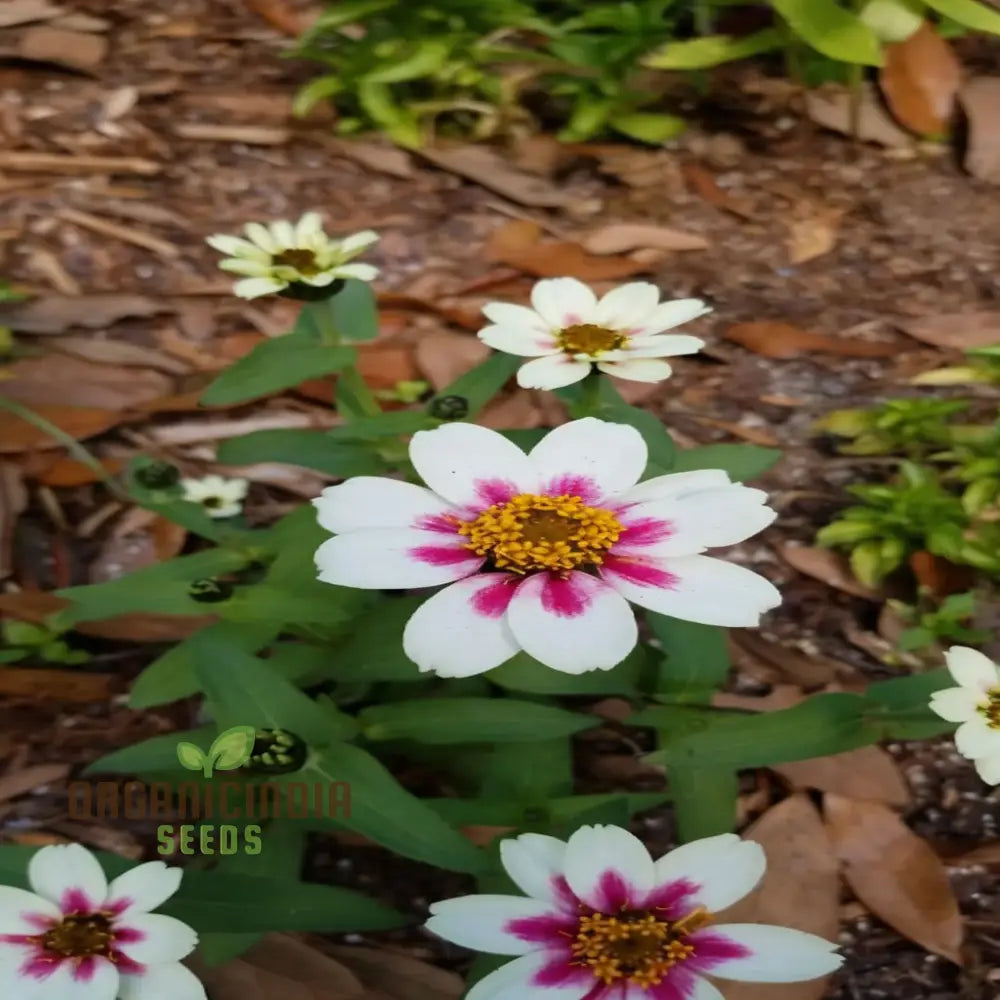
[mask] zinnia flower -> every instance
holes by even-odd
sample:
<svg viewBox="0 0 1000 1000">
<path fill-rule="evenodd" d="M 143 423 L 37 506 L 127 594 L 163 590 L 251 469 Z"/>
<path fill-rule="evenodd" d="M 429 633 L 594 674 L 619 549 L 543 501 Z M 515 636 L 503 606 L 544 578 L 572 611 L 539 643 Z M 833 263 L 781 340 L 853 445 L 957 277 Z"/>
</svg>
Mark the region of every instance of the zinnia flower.
<svg viewBox="0 0 1000 1000">
<path fill-rule="evenodd" d="M 217 475 L 210 475 L 200 479 L 185 478 L 181 480 L 183 499 L 189 502 L 200 504 L 211 517 L 220 519 L 236 516 L 241 512 L 242 502 L 248 493 L 248 480 L 237 478 L 230 479 Z"/>
<path fill-rule="evenodd" d="M 518 384 L 525 388 L 554 389 L 582 380 L 594 365 L 607 375 L 642 382 L 656 382 L 668 378 L 673 370 L 664 357 L 696 353 L 705 343 L 695 336 L 662 333 L 712 311 L 699 299 L 684 299 L 660 303 L 657 286 L 639 281 L 618 287 L 598 300 L 590 288 L 575 278 L 546 279 L 535 284 L 531 296 L 532 308 L 506 303 L 489 303 L 482 310 L 492 324 L 479 332 L 479 338 L 494 349 L 536 359 L 523 365 L 517 373 Z"/>
<path fill-rule="evenodd" d="M 27 874 L 33 892 L 0 885 L 0 996 L 14 1000 L 193 1000 L 207 1000 L 201 982 L 180 963 L 197 945 L 197 934 L 185 924 L 169 916 L 150 913 L 178 890 L 183 872 L 157 861 L 137 866 L 109 883 L 97 859 L 82 846 L 72 844 L 45 847 L 32 856 Z"/>
<path fill-rule="evenodd" d="M 732 483 L 721 469 L 664 475 L 636 485 L 647 464 L 647 447 L 635 428 L 587 417 L 554 429 L 527 454 L 496 431 L 463 422 L 414 434 L 408 455 L 427 488 L 386 478 L 358 477 L 328 488 L 315 502 L 321 526 L 336 534 L 315 553 L 320 580 L 336 585 L 374 589 L 402 589 L 452 584 L 430 598 L 410 618 L 403 635 L 404 651 L 421 669 L 445 676 L 466 676 L 492 669 L 522 650 L 548 666 L 571 674 L 614 667 L 637 642 L 637 625 L 628 601 L 677 618 L 716 625 L 757 626 L 761 613 L 781 602 L 779 593 L 767 580 L 745 568 L 699 554 L 709 547 L 734 544 L 762 530 L 776 518 L 763 492 Z"/>
<path fill-rule="evenodd" d="M 591 826 L 578 829 L 566 843 L 549 836 L 530 833 L 500 843 L 502 862 L 509 876 L 527 896 L 473 895 L 433 903 L 427 928 L 442 938 L 473 950 L 519 957 L 478 981 L 464 1000 L 633 1000 L 725 1000 L 704 974 L 750 982 L 782 983 L 814 979 L 834 971 L 843 961 L 832 942 L 798 930 L 763 924 L 714 924 L 714 912 L 725 909 L 751 891 L 765 872 L 765 855 L 760 845 L 729 834 L 698 840 L 670 852 L 654 863 L 643 844 L 626 830 L 611 826 Z"/>
<path fill-rule="evenodd" d="M 945 660 L 949 671 L 959 686 L 933 692 L 930 701 L 930 709 L 945 720 L 961 724 L 954 734 L 956 749 L 965 757 L 972 760 L 978 773 L 984 782 L 993 785 L 1000 784 L 1000 668 L 982 653 L 968 647 L 954 646 L 945 652 Z"/>
<path fill-rule="evenodd" d="M 378 241 L 378 235 L 372 231 L 362 231 L 341 239 L 332 239 L 324 233 L 319 213 L 308 212 L 296 223 L 279 221 L 268 224 L 250 223 L 244 227 L 247 239 L 225 234 L 212 235 L 206 241 L 215 249 L 229 256 L 218 264 L 221 269 L 249 277 L 234 284 L 234 294 L 247 299 L 280 292 L 293 285 L 303 285 L 318 288 L 329 286 L 336 280 L 352 278 L 371 282 L 379 272 L 372 265 L 348 262 Z"/>
</svg>

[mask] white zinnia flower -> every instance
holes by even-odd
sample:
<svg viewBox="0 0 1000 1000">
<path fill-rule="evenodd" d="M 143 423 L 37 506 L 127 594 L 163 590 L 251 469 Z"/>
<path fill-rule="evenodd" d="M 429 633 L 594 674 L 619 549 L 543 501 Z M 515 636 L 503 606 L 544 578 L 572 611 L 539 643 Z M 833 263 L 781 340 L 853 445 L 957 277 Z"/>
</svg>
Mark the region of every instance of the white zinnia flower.
<svg viewBox="0 0 1000 1000">
<path fill-rule="evenodd" d="M 0 996 L 14 1000 L 195 1000 L 207 1000 L 203 985 L 180 961 L 197 946 L 197 934 L 183 922 L 169 916 L 150 913 L 179 889 L 182 871 L 156 861 L 133 868 L 109 884 L 97 859 L 79 844 L 44 847 L 31 857 L 27 876 L 33 892 L 0 885 Z"/>
<path fill-rule="evenodd" d="M 246 497 L 249 485 L 247 480 L 239 478 L 229 479 L 219 475 L 210 475 L 200 479 L 185 478 L 181 480 L 184 500 L 201 505 L 212 518 L 228 518 L 238 515 L 242 509 L 242 501 Z"/>
<path fill-rule="evenodd" d="M 492 324 L 479 332 L 479 338 L 494 349 L 535 359 L 520 367 L 516 380 L 523 388 L 556 389 L 584 379 L 594 363 L 605 374 L 632 381 L 655 382 L 669 378 L 673 368 L 662 358 L 695 353 L 705 345 L 698 337 L 663 332 L 712 311 L 699 299 L 683 299 L 660 303 L 658 287 L 646 282 L 633 282 L 616 288 L 598 300 L 590 288 L 576 279 L 567 277 L 538 281 L 531 292 L 532 308 L 506 303 L 489 303 L 482 311 Z"/>
<path fill-rule="evenodd" d="M 725 1000 L 704 974 L 748 982 L 779 983 L 814 979 L 831 973 L 843 963 L 835 944 L 814 935 L 785 927 L 749 923 L 713 925 L 714 916 L 748 894 L 764 875 L 766 860 L 761 845 L 728 833 L 686 844 L 654 862 L 643 844 L 627 830 L 611 826 L 591 826 L 579 829 L 565 842 L 532 832 L 500 843 L 501 858 L 508 875 L 527 896 L 471 895 L 432 904 L 427 928 L 442 938 L 474 950 L 518 957 L 483 978 L 467 994 L 464 1000 Z"/>
<path fill-rule="evenodd" d="M 523 650 L 551 668 L 571 673 L 611 668 L 624 659 L 637 642 L 637 626 L 629 602 L 688 621 L 731 626 L 756 626 L 762 613 L 780 603 L 780 594 L 766 579 L 740 566 L 701 555 L 707 548 L 735 544 L 768 526 L 776 516 L 762 491 L 731 483 L 723 470 L 703 470 L 660 476 L 636 486 L 647 465 L 647 447 L 635 428 L 588 417 L 554 428 L 527 454 L 496 431 L 463 422 L 414 434 L 408 456 L 428 488 L 386 478 L 358 477 L 328 488 L 314 501 L 321 526 L 336 534 L 315 553 L 320 581 L 365 589 L 401 589 L 450 585 L 428 599 L 409 620 L 403 635 L 404 651 L 421 669 L 445 676 L 468 676 L 492 669 Z"/>
<path fill-rule="evenodd" d="M 224 234 L 213 235 L 206 240 L 213 248 L 230 256 L 219 263 L 221 269 L 249 277 L 236 283 L 233 290 L 238 297 L 249 298 L 278 293 L 294 283 L 323 288 L 338 279 L 352 278 L 370 282 L 378 275 L 378 269 L 368 264 L 348 262 L 377 242 L 379 236 L 368 229 L 340 239 L 333 239 L 324 234 L 320 214 L 309 211 L 296 223 L 277 221 L 267 225 L 255 222 L 245 225 L 246 239 Z"/>
<path fill-rule="evenodd" d="M 945 660 L 949 671 L 959 686 L 933 692 L 930 701 L 930 709 L 948 722 L 961 723 L 954 736 L 956 748 L 964 757 L 973 760 L 977 771 L 984 782 L 993 785 L 1000 784 L 1000 668 L 982 653 L 968 647 L 954 646 L 945 652 Z"/>
</svg>

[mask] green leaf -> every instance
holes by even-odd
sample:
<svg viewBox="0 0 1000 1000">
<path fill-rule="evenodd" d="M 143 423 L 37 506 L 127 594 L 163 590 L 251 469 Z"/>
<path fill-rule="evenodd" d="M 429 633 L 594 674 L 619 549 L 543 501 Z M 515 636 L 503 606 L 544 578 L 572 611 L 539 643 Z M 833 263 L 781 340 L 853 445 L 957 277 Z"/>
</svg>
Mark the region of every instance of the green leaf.
<svg viewBox="0 0 1000 1000">
<path fill-rule="evenodd" d="M 549 428 L 531 428 L 529 429 L 516 429 L 499 431 L 500 434 L 515 444 L 527 453 L 549 433 Z"/>
<path fill-rule="evenodd" d="M 223 729 L 238 726 L 285 729 L 297 734 L 311 747 L 322 747 L 334 740 L 349 738 L 358 733 L 357 723 L 348 715 L 337 716 L 305 695 L 260 659 L 224 643 L 203 631 L 191 638 L 196 674 L 209 702 L 213 717 Z"/>
<path fill-rule="evenodd" d="M 292 107 L 292 115 L 298 118 L 305 117 L 316 103 L 342 92 L 345 86 L 338 75 L 329 75 L 316 78 L 299 89 L 294 96 Z"/>
<path fill-rule="evenodd" d="M 216 770 L 234 770 L 244 765 L 250 758 L 256 738 L 256 732 L 254 726 L 237 726 L 227 730 L 219 735 L 213 742 L 209 750 L 209 755 Z"/>
<path fill-rule="evenodd" d="M 310 34 L 324 34 L 335 28 L 348 24 L 352 24 L 362 21 L 370 15 L 388 9 L 396 4 L 398 0 L 338 0 L 336 6 L 328 8 L 321 14 L 310 30 Z"/>
<path fill-rule="evenodd" d="M 607 124 L 612 130 L 642 142 L 653 144 L 659 144 L 683 134 L 687 128 L 687 122 L 681 117 L 665 113 L 639 112 L 613 115 Z"/>
<path fill-rule="evenodd" d="M 200 755 L 197 766 L 189 769 L 201 771 L 203 766 L 201 759 L 205 755 L 198 744 L 206 744 L 215 731 L 215 726 L 207 725 L 194 730 L 176 732 L 155 736 L 107 754 L 91 764 L 85 770 L 85 774 L 104 773 L 137 774 L 178 772 L 179 746 L 183 744 L 193 745 Z"/>
<path fill-rule="evenodd" d="M 689 70 L 704 69 L 767 52 L 778 50 L 784 47 L 785 41 L 780 31 L 774 28 L 767 28 L 741 37 L 726 35 L 711 35 L 681 41 L 671 42 L 642 59 L 643 65 L 656 69 L 667 70 Z"/>
<path fill-rule="evenodd" d="M 337 372 L 355 363 L 357 355 L 353 348 L 345 347 L 332 347 L 312 342 L 304 336 L 290 334 L 263 341 L 222 373 L 201 396 L 200 401 L 204 406 L 226 406 L 259 398 L 299 384 L 306 380 Z"/>
<path fill-rule="evenodd" d="M 338 442 L 363 442 L 380 440 L 387 437 L 412 434 L 418 431 L 433 429 L 441 425 L 441 421 L 422 411 L 406 410 L 388 411 L 375 417 L 361 417 L 327 432 L 328 437 Z"/>
<path fill-rule="evenodd" d="M 133 684 L 129 699 L 129 706 L 134 709 L 153 707 L 186 698 L 198 692 L 198 682 L 195 676 L 192 649 L 189 638 L 178 643 L 146 668 Z M 207 626 L 206 630 L 216 636 L 223 642 L 247 653 L 257 652 L 277 636 L 278 627 L 270 622 L 259 624 L 239 622 L 220 622 Z"/>
<path fill-rule="evenodd" d="M 480 751 L 468 750 L 455 758 L 452 766 L 457 774 L 475 788 L 476 795 L 484 800 L 513 799 L 525 805 L 547 810 L 552 798 L 570 796 L 574 786 L 571 742 L 567 737 L 544 741 L 500 744 Z"/>
<path fill-rule="evenodd" d="M 680 701 L 709 702 L 713 692 L 721 686 L 728 675 L 731 666 L 725 630 L 718 627 L 689 622 L 646 611 L 645 617 L 659 641 L 666 658 L 658 669 L 655 693 Z"/>
<path fill-rule="evenodd" d="M 519 653 L 502 665 L 485 674 L 488 680 L 506 689 L 534 694 L 586 695 L 597 694 L 630 694 L 635 692 L 638 674 L 647 656 L 644 648 L 637 646 L 622 663 L 608 671 L 592 671 L 577 675 L 572 675 L 553 670 L 524 653 Z"/>
<path fill-rule="evenodd" d="M 770 0 L 771 4 L 801 40 L 826 56 L 837 61 L 864 65 L 881 66 L 884 62 L 881 45 L 876 35 L 859 18 L 842 7 L 834 0 Z"/>
<path fill-rule="evenodd" d="M 357 84 L 356 91 L 358 100 L 366 114 L 378 125 L 397 143 L 405 148 L 416 149 L 421 145 L 422 138 L 419 120 L 413 112 L 398 103 L 393 96 L 391 88 L 385 82 L 362 80 Z"/>
<path fill-rule="evenodd" d="M 185 769 L 200 772 L 203 768 L 206 761 L 207 757 L 203 750 L 195 744 L 187 742 L 181 742 L 176 745 L 176 752 L 177 758 L 180 763 Z"/>
<path fill-rule="evenodd" d="M 334 296 L 314 305 L 328 310 L 333 326 L 347 343 L 356 343 L 374 340 L 379 332 L 378 312 L 375 296 L 370 283 L 356 279 L 347 279 L 342 289 Z"/>
<path fill-rule="evenodd" d="M 521 357 L 500 352 L 496 352 L 479 365 L 462 375 L 438 393 L 428 404 L 428 410 L 433 404 L 434 400 L 446 396 L 456 395 L 465 398 L 470 406 L 467 419 L 471 420 L 503 387 L 525 360 Z"/>
<path fill-rule="evenodd" d="M 257 431 L 223 441 L 218 448 L 218 461 L 232 465 L 249 465 L 266 462 L 276 462 L 309 468 L 337 478 L 348 478 L 353 476 L 377 474 L 385 471 L 385 464 L 374 452 L 360 444 L 335 440 L 328 434 L 317 431 L 289 429 L 274 429 Z"/>
<path fill-rule="evenodd" d="M 1000 34 L 1000 13 L 974 0 L 922 0 L 927 6 L 946 17 L 968 28 L 994 34 Z"/>
<path fill-rule="evenodd" d="M 303 771 L 294 776 L 301 780 L 310 774 L 325 782 L 348 782 L 350 789 L 350 814 L 335 824 L 361 834 L 398 854 L 452 871 L 475 873 L 487 867 L 489 859 L 463 836 L 445 822 L 428 806 L 403 788 L 375 757 L 355 746 L 342 743 L 329 748 L 308 763 Z"/>
<path fill-rule="evenodd" d="M 738 792 L 738 775 L 734 769 L 685 766 L 671 767 L 668 772 L 669 788 L 673 802 L 679 842 L 685 844 L 703 838 L 732 832 L 736 824 Z"/>
<path fill-rule="evenodd" d="M 782 458 L 782 454 L 780 450 L 749 444 L 711 444 L 709 445 L 678 451 L 670 472 L 691 471 L 701 469 L 720 469 L 726 472 L 734 482 L 745 482 L 755 478 L 771 467 Z"/>
<path fill-rule="evenodd" d="M 404 739 L 433 744 L 444 744 L 478 742 L 513 742 L 534 741 L 569 735 L 595 726 L 599 720 L 545 705 L 512 699 L 456 698 L 421 698 L 409 702 L 382 704 L 364 709 L 359 716 L 365 738 L 372 740 Z"/>
</svg>

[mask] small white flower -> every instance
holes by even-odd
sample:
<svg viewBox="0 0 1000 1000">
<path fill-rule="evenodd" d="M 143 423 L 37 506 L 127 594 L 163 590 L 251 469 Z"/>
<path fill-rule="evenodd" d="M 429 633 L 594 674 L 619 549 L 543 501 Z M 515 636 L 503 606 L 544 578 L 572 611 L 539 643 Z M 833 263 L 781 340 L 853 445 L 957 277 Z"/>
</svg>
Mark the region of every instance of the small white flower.
<svg viewBox="0 0 1000 1000">
<path fill-rule="evenodd" d="M 228 479 L 218 475 L 210 475 L 200 479 L 185 478 L 181 480 L 184 500 L 202 505 L 209 516 L 221 519 L 238 515 L 242 509 L 242 502 L 247 494 L 249 485 L 247 480 L 239 478 Z"/>
<path fill-rule="evenodd" d="M 959 686 L 933 692 L 930 701 L 930 709 L 945 720 L 961 724 L 955 733 L 955 745 L 960 754 L 973 761 L 982 780 L 991 785 L 1000 784 L 1000 668 L 983 654 L 969 647 L 954 646 L 945 652 L 945 660 L 949 671 Z"/>
<path fill-rule="evenodd" d="M 658 382 L 669 377 L 673 368 L 662 358 L 695 353 L 705 345 L 701 338 L 673 333 L 665 336 L 664 332 L 712 311 L 699 299 L 683 299 L 660 303 L 656 285 L 636 281 L 616 288 L 598 300 L 592 290 L 577 279 L 567 277 L 542 280 L 535 284 L 531 296 L 532 308 L 506 303 L 489 303 L 482 311 L 492 324 L 479 331 L 479 338 L 494 349 L 535 359 L 520 367 L 516 379 L 523 388 L 554 389 L 579 381 L 589 373 L 593 364 L 603 373 L 623 379 L 644 382 Z"/>
<path fill-rule="evenodd" d="M 811 980 L 833 972 L 843 963 L 835 944 L 800 930 L 762 924 L 714 924 L 714 916 L 748 894 L 763 876 L 766 862 L 761 845 L 729 833 L 689 843 L 653 861 L 644 845 L 628 831 L 614 826 L 591 826 L 578 829 L 567 842 L 531 832 L 501 843 L 501 858 L 508 875 L 527 896 L 473 895 L 433 903 L 427 928 L 442 938 L 477 951 L 518 957 L 482 979 L 467 993 L 465 1000 L 682 1000 L 723 1000 L 723 995 L 703 975 L 750 982 L 777 983 Z"/>
<path fill-rule="evenodd" d="M 323 288 L 338 279 L 374 280 L 378 273 L 378 269 L 368 264 L 348 262 L 378 241 L 378 235 L 372 231 L 362 231 L 340 239 L 329 238 L 323 231 L 321 218 L 318 213 L 308 212 L 296 223 L 279 221 L 268 224 L 248 223 L 244 229 L 247 239 L 225 234 L 213 235 L 207 239 L 208 245 L 229 256 L 218 264 L 224 270 L 248 276 L 234 285 L 235 295 L 248 299 L 280 292 L 294 283 Z"/>
<path fill-rule="evenodd" d="M 33 892 L 0 885 L 0 996 L 14 1000 L 180 1000 L 206 1000 L 205 989 L 196 977 L 180 961 L 194 950 L 198 941 L 196 933 L 179 919 L 150 912 L 177 892 L 183 872 L 158 861 L 139 865 L 109 883 L 97 859 L 82 846 L 73 844 L 45 847 L 32 856 L 27 875 Z"/>
<path fill-rule="evenodd" d="M 553 669 L 574 673 L 615 667 L 638 642 L 637 624 L 628 602 L 674 617 L 707 624 L 756 627 L 762 613 L 780 603 L 780 594 L 769 581 L 746 568 L 701 554 L 709 548 L 734 544 L 762 530 L 776 518 L 764 492 L 731 483 L 724 470 L 703 470 L 660 476 L 638 484 L 647 464 L 647 446 L 635 428 L 588 417 L 554 428 L 527 454 L 495 430 L 458 422 L 413 435 L 408 457 L 427 487 L 379 477 L 358 477 L 328 488 L 314 501 L 321 526 L 336 534 L 315 553 L 321 582 L 366 589 L 403 589 L 449 585 L 429 598 L 411 617 L 402 636 L 406 654 L 422 670 L 445 676 L 468 676 L 491 670 L 522 650 Z"/>
</svg>

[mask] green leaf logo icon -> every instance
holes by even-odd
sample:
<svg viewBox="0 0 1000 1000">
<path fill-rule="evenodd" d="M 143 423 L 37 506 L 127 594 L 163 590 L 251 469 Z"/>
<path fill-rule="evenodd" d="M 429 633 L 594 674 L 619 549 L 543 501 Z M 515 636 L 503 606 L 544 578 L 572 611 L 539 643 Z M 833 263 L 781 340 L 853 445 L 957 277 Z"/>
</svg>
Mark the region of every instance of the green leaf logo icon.
<svg viewBox="0 0 1000 1000">
<path fill-rule="evenodd" d="M 188 742 L 180 742 L 177 747 L 178 760 L 185 769 L 196 771 L 201 771 L 205 778 L 211 778 L 214 770 L 233 770 L 242 766 L 250 759 L 256 737 L 256 729 L 251 726 L 238 726 L 229 729 L 220 734 L 212 744 L 207 754 L 197 746 Z"/>
</svg>

